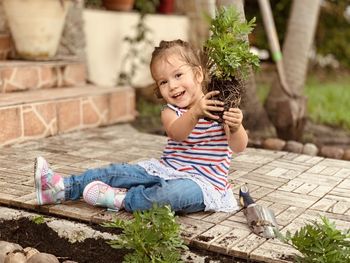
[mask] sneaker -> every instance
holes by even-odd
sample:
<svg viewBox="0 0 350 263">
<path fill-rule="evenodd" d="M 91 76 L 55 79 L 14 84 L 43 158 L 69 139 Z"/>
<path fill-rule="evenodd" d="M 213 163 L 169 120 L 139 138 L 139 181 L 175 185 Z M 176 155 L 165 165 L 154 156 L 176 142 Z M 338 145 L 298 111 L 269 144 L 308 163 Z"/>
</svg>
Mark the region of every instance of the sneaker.
<svg viewBox="0 0 350 263">
<path fill-rule="evenodd" d="M 241 186 L 239 193 L 239 200 L 241 204 L 244 208 L 246 208 L 250 205 L 255 203 L 251 196 L 250 197 L 249 189 L 247 184 L 245 184 Z"/>
<path fill-rule="evenodd" d="M 88 184 L 85 188 L 83 192 L 83 197 L 86 202 L 91 205 L 96 206 L 100 206 L 109 208 L 115 210 L 120 210 L 123 206 L 123 201 L 126 195 L 127 189 L 123 188 L 114 188 L 100 181 L 95 181 Z"/>
<path fill-rule="evenodd" d="M 35 161 L 34 168 L 34 175 L 35 189 L 37 197 L 37 201 L 39 205 L 59 203 L 64 200 L 64 190 L 63 177 L 52 171 L 49 166 L 46 160 L 42 157 L 37 157 Z"/>
</svg>

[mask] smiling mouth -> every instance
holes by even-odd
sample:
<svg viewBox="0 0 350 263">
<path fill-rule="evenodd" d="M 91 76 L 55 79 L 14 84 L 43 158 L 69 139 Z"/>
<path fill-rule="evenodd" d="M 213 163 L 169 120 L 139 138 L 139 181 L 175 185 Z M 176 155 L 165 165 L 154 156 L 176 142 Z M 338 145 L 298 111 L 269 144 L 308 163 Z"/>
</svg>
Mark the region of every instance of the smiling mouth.
<svg viewBox="0 0 350 263">
<path fill-rule="evenodd" d="M 186 92 L 184 91 L 177 93 L 171 97 L 175 99 L 180 97 Z"/>
</svg>

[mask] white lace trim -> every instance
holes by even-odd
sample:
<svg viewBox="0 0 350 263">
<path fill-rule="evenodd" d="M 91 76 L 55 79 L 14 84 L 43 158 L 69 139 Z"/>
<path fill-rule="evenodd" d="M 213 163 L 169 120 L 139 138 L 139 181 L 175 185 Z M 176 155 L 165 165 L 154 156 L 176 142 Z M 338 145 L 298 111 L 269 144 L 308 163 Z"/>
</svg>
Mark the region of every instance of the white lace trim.
<svg viewBox="0 0 350 263">
<path fill-rule="evenodd" d="M 149 175 L 158 176 L 166 180 L 183 178 L 187 178 L 192 180 L 198 184 L 202 190 L 203 194 L 205 207 L 205 211 L 211 211 L 232 212 L 237 211 L 239 208 L 236 200 L 231 189 L 229 189 L 223 194 L 218 191 L 214 189 L 213 185 L 206 180 L 200 176 L 197 176 L 183 172 L 178 171 L 164 165 L 155 159 L 152 159 L 144 161 L 138 162 L 137 164 L 144 168 Z"/>
</svg>

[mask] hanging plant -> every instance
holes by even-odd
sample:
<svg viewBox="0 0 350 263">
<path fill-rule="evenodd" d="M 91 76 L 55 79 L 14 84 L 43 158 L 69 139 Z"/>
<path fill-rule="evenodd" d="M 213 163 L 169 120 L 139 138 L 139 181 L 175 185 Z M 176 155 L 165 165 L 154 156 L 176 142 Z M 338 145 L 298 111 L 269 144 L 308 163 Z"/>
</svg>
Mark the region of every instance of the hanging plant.
<svg viewBox="0 0 350 263">
<path fill-rule="evenodd" d="M 210 27 L 211 35 L 204 45 L 204 51 L 207 67 L 209 71 L 209 81 L 206 88 L 206 92 L 217 90 L 221 93 L 215 98 L 224 102 L 225 111 L 231 108 L 238 107 L 240 103 L 243 92 L 244 94 L 243 80 L 247 75 L 250 68 L 259 68 L 259 58 L 249 51 L 249 44 L 247 40 L 247 35 L 252 32 L 255 22 L 255 18 L 247 22 L 241 20 L 239 12 L 232 6 L 227 8 L 223 7 L 216 11 L 215 18 L 211 19 L 211 25 Z M 222 112 L 220 113 L 213 113 L 218 115 L 222 118 Z"/>
</svg>

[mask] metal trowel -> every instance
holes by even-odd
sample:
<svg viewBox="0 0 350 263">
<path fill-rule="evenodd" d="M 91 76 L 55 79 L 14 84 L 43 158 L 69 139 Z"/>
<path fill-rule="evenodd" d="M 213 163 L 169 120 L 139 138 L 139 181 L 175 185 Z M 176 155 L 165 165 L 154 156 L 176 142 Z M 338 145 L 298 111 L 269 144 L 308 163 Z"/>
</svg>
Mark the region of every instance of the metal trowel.
<svg viewBox="0 0 350 263">
<path fill-rule="evenodd" d="M 277 224 L 274 212 L 270 209 L 266 207 L 260 205 L 256 203 L 252 198 L 249 193 L 249 189 L 247 183 L 240 187 L 239 196 L 239 200 L 244 209 L 244 213 L 246 217 L 249 228 L 256 234 L 262 237 L 267 238 L 273 238 L 277 235 L 274 233 L 278 231 L 278 224 Z"/>
</svg>

